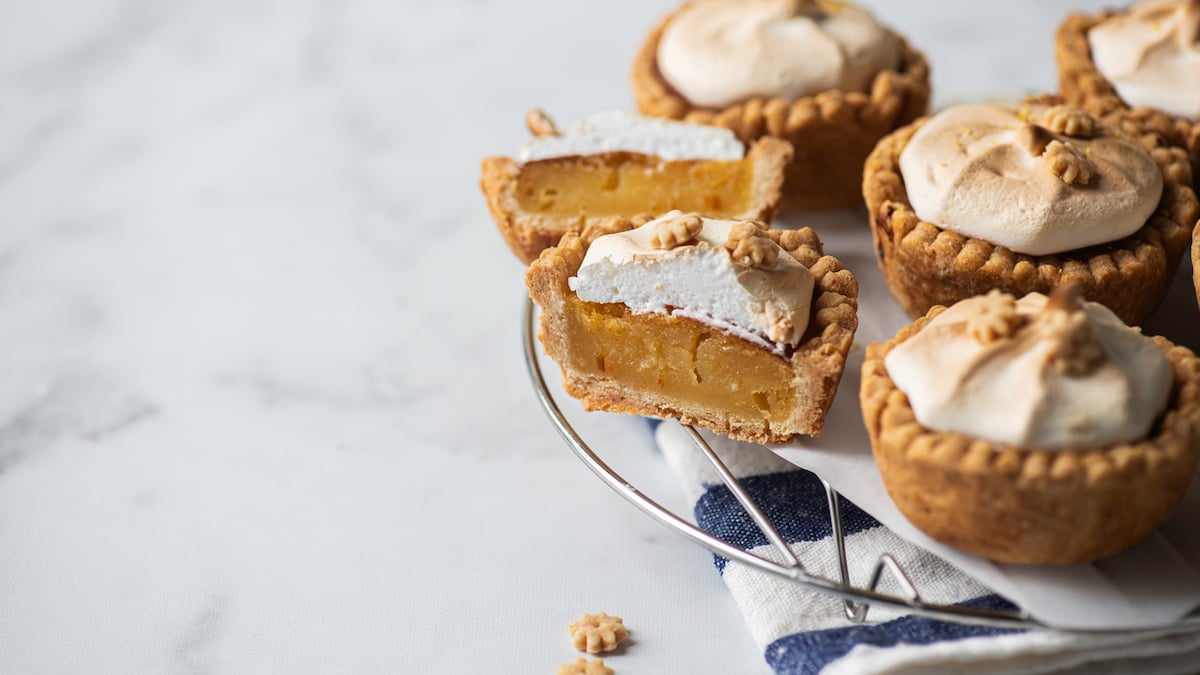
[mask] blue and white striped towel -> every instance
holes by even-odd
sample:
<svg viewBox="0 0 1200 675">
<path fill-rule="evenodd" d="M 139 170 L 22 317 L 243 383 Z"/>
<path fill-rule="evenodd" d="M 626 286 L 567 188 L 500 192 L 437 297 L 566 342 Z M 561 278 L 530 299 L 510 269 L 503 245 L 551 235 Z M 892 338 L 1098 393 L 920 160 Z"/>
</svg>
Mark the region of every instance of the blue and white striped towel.
<svg viewBox="0 0 1200 675">
<path fill-rule="evenodd" d="M 715 564 L 733 595 L 769 666 L 781 675 L 832 673 L 1137 673 L 1144 675 L 1200 672 L 1200 632 L 1085 635 L 1044 630 L 1026 631 L 963 625 L 918 617 L 881 607 L 871 608 L 866 624 L 851 624 L 844 616 L 841 600 L 717 557 Z M 706 438 L 778 528 L 809 572 L 831 579 L 837 578 L 836 559 L 824 490 L 816 477 L 761 447 L 706 434 Z M 1008 602 L 932 554 L 896 536 L 864 512 L 843 499 L 841 511 L 847 537 L 850 578 L 859 584 L 869 577 L 881 553 L 891 553 L 904 568 L 926 601 L 989 608 L 1009 608 Z M 699 527 L 763 557 L 779 557 L 680 426 L 669 421 L 656 427 L 656 440 L 691 504 Z M 881 591 L 900 590 L 885 576 Z"/>
</svg>

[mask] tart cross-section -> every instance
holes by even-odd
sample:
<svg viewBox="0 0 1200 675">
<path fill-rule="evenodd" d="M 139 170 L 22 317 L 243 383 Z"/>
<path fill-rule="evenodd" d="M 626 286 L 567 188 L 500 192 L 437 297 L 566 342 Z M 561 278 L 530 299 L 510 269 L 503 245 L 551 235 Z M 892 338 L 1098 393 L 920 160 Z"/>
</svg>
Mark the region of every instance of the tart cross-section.
<svg viewBox="0 0 1200 675">
<path fill-rule="evenodd" d="M 675 212 L 643 224 L 618 217 L 563 238 L 560 244 L 543 252 L 526 273 L 531 296 L 541 309 L 539 337 L 547 352 L 562 368 L 566 390 L 587 408 L 677 419 L 743 440 L 781 444 L 797 434 L 818 434 L 834 397 L 857 324 L 857 283 L 835 258 L 823 255 L 819 239 L 811 230 L 773 231 L 754 221 L 729 221 L 701 218 L 697 229 L 694 215 Z"/>
</svg>

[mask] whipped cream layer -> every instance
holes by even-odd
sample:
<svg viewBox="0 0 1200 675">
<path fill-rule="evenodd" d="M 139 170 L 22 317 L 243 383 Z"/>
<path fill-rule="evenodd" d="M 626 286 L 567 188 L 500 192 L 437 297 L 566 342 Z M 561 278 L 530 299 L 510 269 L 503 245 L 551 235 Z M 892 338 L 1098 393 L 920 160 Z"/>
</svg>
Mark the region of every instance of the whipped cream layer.
<svg viewBox="0 0 1200 675">
<path fill-rule="evenodd" d="M 733 132 L 722 128 L 647 117 L 621 111 L 611 111 L 582 118 L 563 133 L 544 135 L 526 142 L 518 151 L 518 161 L 525 162 L 556 157 L 575 156 L 617 151 L 634 152 L 658 157 L 665 160 L 702 159 L 724 161 L 743 159 L 746 148 Z"/>
<path fill-rule="evenodd" d="M 907 395 L 917 421 L 931 430 L 955 432 L 989 441 L 1036 449 L 1064 449 L 1093 447 L 1145 438 L 1167 403 L 1173 376 L 1164 354 L 1147 338 L 1122 323 L 1110 310 L 1096 303 L 1082 303 L 1081 316 L 1047 307 L 1047 296 L 1031 294 L 1014 303 L 1012 297 L 995 293 L 958 302 L 890 352 L 884 361 L 888 372 L 898 388 Z M 1086 358 L 1084 372 L 1064 372 L 1060 359 Z M 1010 335 L 988 336 L 988 331 L 1013 326 L 1008 311 L 1014 311 L 1022 324 Z"/>
<path fill-rule="evenodd" d="M 1127 10 L 1104 21 L 1088 32 L 1088 39 L 1092 57 L 1097 69 L 1113 86 L 1122 99 L 1130 105 L 1154 108 L 1173 115 L 1200 121 L 1200 42 L 1200 1 L 1193 0 L 1188 2 L 1152 0 L 1134 4 Z"/>
<path fill-rule="evenodd" d="M 1063 107 L 1027 106 L 1017 109 L 992 105 L 954 106 L 932 117 L 914 134 L 900 156 L 899 164 L 911 206 L 921 219 L 947 229 L 1030 255 L 1053 254 L 1120 239 L 1143 227 L 1157 207 L 1163 188 L 1162 173 L 1147 153 L 1134 143 L 1108 135 L 1098 127 L 1087 137 L 1074 137 L 1048 130 L 1044 116 Z M 1074 168 L 1084 173 L 1063 173 Z"/>
<path fill-rule="evenodd" d="M 878 71 L 895 68 L 902 62 L 900 41 L 864 10 L 846 3 L 809 0 L 701 0 L 683 7 L 665 26 L 658 45 L 657 64 L 662 77 L 694 105 L 720 107 L 755 96 L 775 97 L 791 100 L 828 90 L 867 91 Z"/>
<path fill-rule="evenodd" d="M 767 238 L 766 242 L 777 249 L 773 264 L 756 266 L 737 261 L 725 246 L 737 221 L 701 219 L 702 226 L 691 241 L 671 248 L 656 248 L 652 242 L 659 224 L 683 217 L 677 210 L 635 229 L 597 238 L 588 249 L 577 275 L 569 279 L 569 287 L 584 301 L 602 303 L 624 303 L 634 314 L 655 313 L 677 315 L 700 321 L 780 354 L 799 344 L 807 326 L 814 283 L 810 270 Z"/>
</svg>

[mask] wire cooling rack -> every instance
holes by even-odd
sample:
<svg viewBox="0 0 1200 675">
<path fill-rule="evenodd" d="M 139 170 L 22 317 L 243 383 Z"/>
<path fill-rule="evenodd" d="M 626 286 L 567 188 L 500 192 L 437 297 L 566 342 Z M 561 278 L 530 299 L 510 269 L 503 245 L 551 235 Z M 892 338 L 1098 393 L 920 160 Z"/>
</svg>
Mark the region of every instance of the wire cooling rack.
<svg viewBox="0 0 1200 675">
<path fill-rule="evenodd" d="M 884 606 L 898 608 L 915 615 L 959 623 L 1008 628 L 1038 629 L 1048 627 L 1022 610 L 992 610 L 926 602 L 899 562 L 887 552 L 880 557 L 866 586 L 861 587 L 850 584 L 844 531 L 841 520 L 838 493 L 818 474 L 827 498 L 837 559 L 838 579 L 830 579 L 808 572 L 774 525 L 712 448 L 692 426 L 682 426 L 698 449 L 713 466 L 725 484 L 781 557 L 782 561 L 771 560 L 733 545 L 705 531 L 651 499 L 609 467 L 576 431 L 562 413 L 546 384 L 536 352 L 534 304 L 527 298 L 523 318 L 523 338 L 526 366 L 539 401 L 556 429 L 575 454 L 606 484 L 649 516 L 709 551 L 757 570 L 783 578 L 815 591 L 842 598 L 846 619 L 856 623 L 864 622 L 872 606 Z M 1173 624 L 1118 631 L 1072 631 L 1077 632 L 1149 632 L 1200 627 L 1200 610 Z M 901 588 L 902 594 L 885 593 L 877 590 L 886 572 Z"/>
</svg>

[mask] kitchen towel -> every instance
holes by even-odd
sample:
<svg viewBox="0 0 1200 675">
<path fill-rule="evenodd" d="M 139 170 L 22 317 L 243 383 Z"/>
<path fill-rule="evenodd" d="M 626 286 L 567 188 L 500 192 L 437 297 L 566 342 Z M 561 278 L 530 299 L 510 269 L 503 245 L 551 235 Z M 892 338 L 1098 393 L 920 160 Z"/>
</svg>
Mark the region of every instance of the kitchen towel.
<svg viewBox="0 0 1200 675">
<path fill-rule="evenodd" d="M 1048 630 L 1019 630 L 960 624 L 914 616 L 884 607 L 871 607 L 865 623 L 855 624 L 846 619 L 841 600 L 717 556 L 714 564 L 732 593 L 768 664 L 780 675 L 822 673 L 1126 673 L 1136 670 L 1141 675 L 1200 672 L 1200 630 L 1146 633 L 1070 633 Z M 734 441 L 701 432 L 780 531 L 808 572 L 830 579 L 838 578 L 836 553 L 824 490 L 818 478 L 760 446 Z M 897 536 L 848 501 L 840 501 L 851 583 L 863 587 L 883 553 L 892 554 L 927 602 L 993 609 L 1008 608 L 1011 604 L 939 558 Z M 664 422 L 655 429 L 657 442 L 693 508 L 697 525 L 732 544 L 767 558 L 780 558 L 682 428 L 676 422 Z M 886 574 L 878 590 L 899 594 L 900 586 Z"/>
</svg>

